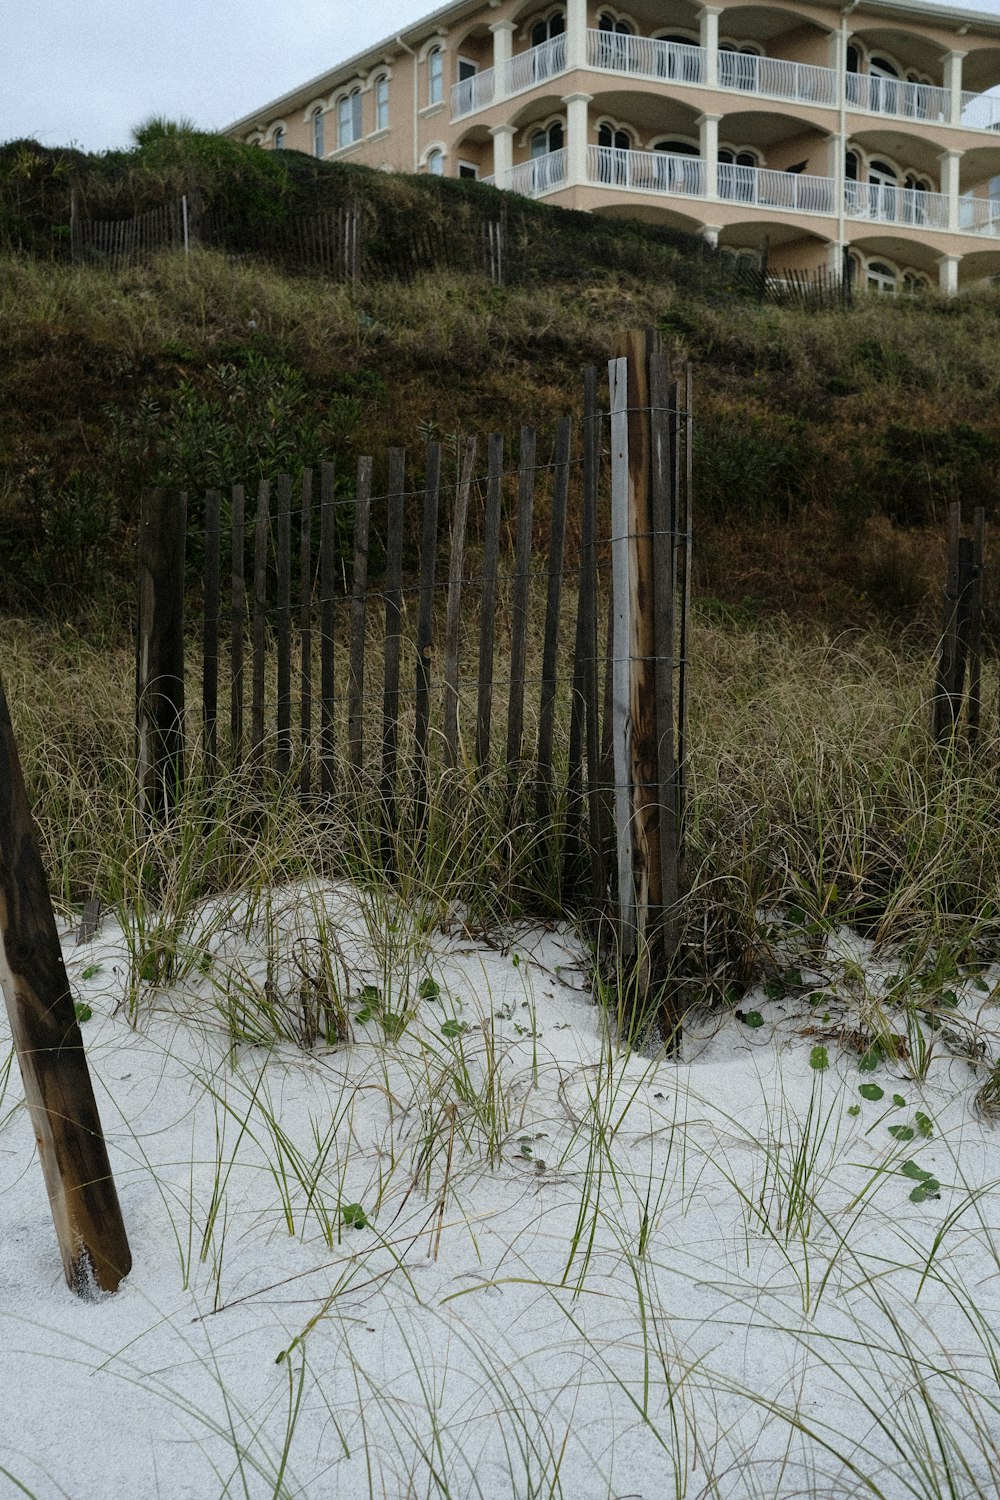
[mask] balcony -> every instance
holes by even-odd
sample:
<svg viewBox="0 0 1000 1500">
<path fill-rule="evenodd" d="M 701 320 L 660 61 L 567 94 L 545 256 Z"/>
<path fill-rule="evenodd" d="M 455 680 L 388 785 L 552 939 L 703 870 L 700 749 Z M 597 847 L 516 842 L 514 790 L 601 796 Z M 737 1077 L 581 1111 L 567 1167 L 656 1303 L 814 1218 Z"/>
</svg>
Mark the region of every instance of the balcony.
<svg viewBox="0 0 1000 1500">
<path fill-rule="evenodd" d="M 699 46 L 590 29 L 587 33 L 587 66 L 593 70 L 683 86 L 706 87 L 707 50 Z M 782 59 L 720 50 L 717 55 L 719 90 L 828 108 L 838 106 L 837 73 L 832 69 Z M 563 34 L 515 56 L 503 65 L 501 87 L 497 88 L 497 69 L 484 70 L 454 85 L 451 92 L 451 118 L 453 122 L 491 106 L 497 98 L 520 94 L 567 70 L 567 36 Z M 858 112 L 947 126 L 951 108 L 949 91 L 937 86 L 866 74 L 848 73 L 845 80 L 846 107 Z M 961 96 L 961 127 L 968 130 L 1000 132 L 1000 96 L 967 92 Z"/>
<path fill-rule="evenodd" d="M 853 220 L 872 220 L 879 223 L 943 230 L 948 229 L 948 200 L 946 195 L 918 190 L 910 190 L 889 184 L 874 184 L 850 181 L 845 184 L 845 216 Z"/>
<path fill-rule="evenodd" d="M 962 94 L 962 127 L 966 129 L 1000 132 L 1000 97 L 990 94 L 978 94 L 967 92 Z"/>
<path fill-rule="evenodd" d="M 707 199 L 706 163 L 697 157 L 589 145 L 587 149 L 587 179 L 588 185 L 671 197 Z M 834 178 L 720 163 L 717 168 L 717 199 L 721 202 L 800 215 L 834 216 L 837 212 L 837 192 Z M 890 185 L 848 181 L 844 188 L 844 214 L 848 220 L 942 231 L 948 231 L 948 196 Z M 536 199 L 567 185 L 567 160 L 564 148 L 513 167 L 501 187 Z M 1000 202 L 963 197 L 959 203 L 959 233 L 1000 239 Z M 493 176 L 482 179 L 493 184 Z"/>
<path fill-rule="evenodd" d="M 652 38 L 589 29 L 587 35 L 587 60 L 589 68 L 658 81 L 671 81 L 680 84 L 705 84 L 707 51 L 699 46 L 674 43 Z"/>
<path fill-rule="evenodd" d="M 950 117 L 950 94 L 945 90 L 935 86 L 868 74 L 848 73 L 846 77 L 846 101 L 849 108 L 859 111 L 946 125 Z"/>
<path fill-rule="evenodd" d="M 493 68 L 479 72 L 455 84 L 451 91 L 451 120 L 454 121 L 486 108 L 493 103 L 495 88 L 495 72 Z"/>
<path fill-rule="evenodd" d="M 519 164 L 511 169 L 503 186 L 508 190 L 530 198 L 539 198 L 564 186 L 566 182 L 566 152 L 564 148 Z"/>
<path fill-rule="evenodd" d="M 720 163 L 718 167 L 718 197 L 723 200 L 759 207 L 783 209 L 795 213 L 833 215 L 836 210 L 836 189 L 834 179 L 810 175 Z"/>
<path fill-rule="evenodd" d="M 590 145 L 588 149 L 587 169 L 589 182 L 598 185 L 620 187 L 631 191 L 661 193 L 671 195 L 704 197 L 706 188 L 703 161 L 699 158 L 662 152 L 637 151 Z"/>
<path fill-rule="evenodd" d="M 505 63 L 502 69 L 502 92 L 505 97 L 524 92 L 566 70 L 566 37 L 564 33 L 515 56 Z M 482 71 L 454 85 L 451 92 L 451 118 L 452 122 L 485 108 L 494 102 L 496 95 L 496 68 Z"/>
</svg>

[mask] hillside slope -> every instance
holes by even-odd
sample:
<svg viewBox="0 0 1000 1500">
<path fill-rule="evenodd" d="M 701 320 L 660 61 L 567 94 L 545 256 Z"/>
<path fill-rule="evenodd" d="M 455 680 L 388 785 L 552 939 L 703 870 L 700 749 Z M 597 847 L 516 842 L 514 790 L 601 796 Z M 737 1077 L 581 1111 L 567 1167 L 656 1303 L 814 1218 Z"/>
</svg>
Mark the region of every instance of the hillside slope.
<svg viewBox="0 0 1000 1500">
<path fill-rule="evenodd" d="M 0 257 L 0 549 L 18 565 L 0 570 L 0 606 L 20 611 L 46 601 L 80 610 L 130 572 L 130 531 L 141 485 L 161 481 L 193 488 L 271 473 L 336 452 L 345 456 L 467 431 L 504 430 L 513 441 L 523 421 L 546 426 L 562 410 L 579 408 L 582 366 L 606 361 L 624 327 L 656 324 L 674 356 L 695 362 L 699 592 L 748 611 L 780 609 L 849 625 L 874 610 L 903 622 L 936 616 L 942 518 L 951 499 L 996 509 L 1000 469 L 1000 360 L 995 343 L 1000 296 L 990 291 L 951 301 L 859 298 L 854 309 L 811 313 L 758 304 L 730 283 L 725 266 L 628 226 L 601 226 L 603 250 L 561 217 L 529 204 L 531 236 L 550 231 L 549 277 L 498 288 L 480 274 L 443 269 L 402 280 L 363 279 L 351 287 L 205 251 L 116 274 L 8 253 Z M 405 178 L 390 192 L 409 193 Z"/>
</svg>

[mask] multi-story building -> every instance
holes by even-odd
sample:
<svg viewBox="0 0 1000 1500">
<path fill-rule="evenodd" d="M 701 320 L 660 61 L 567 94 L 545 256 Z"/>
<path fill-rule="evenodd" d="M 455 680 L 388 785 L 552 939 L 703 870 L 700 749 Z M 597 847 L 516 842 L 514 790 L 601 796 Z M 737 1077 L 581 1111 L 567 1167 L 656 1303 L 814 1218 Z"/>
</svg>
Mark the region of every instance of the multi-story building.
<svg viewBox="0 0 1000 1500">
<path fill-rule="evenodd" d="M 771 272 L 841 266 L 846 252 L 859 282 L 878 289 L 937 284 L 947 292 L 1000 273 L 1000 201 L 991 197 L 991 183 L 1000 181 L 1000 98 L 989 91 L 1000 82 L 1000 17 L 907 0 L 731 0 L 708 5 L 675 0 L 455 0 L 399 34 L 328 71 L 228 128 L 236 138 L 394 170 L 480 178 L 513 192 L 597 214 L 644 217 L 690 231 L 737 254 L 759 254 L 766 240 Z"/>
</svg>

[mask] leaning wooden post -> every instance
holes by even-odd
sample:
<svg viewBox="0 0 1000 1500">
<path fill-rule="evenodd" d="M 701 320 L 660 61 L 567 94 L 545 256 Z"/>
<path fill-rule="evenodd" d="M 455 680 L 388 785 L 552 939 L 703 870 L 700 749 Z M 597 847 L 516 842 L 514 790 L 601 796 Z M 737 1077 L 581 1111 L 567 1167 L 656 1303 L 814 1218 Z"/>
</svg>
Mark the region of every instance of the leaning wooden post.
<svg viewBox="0 0 1000 1500">
<path fill-rule="evenodd" d="M 0 681 L 0 979 L 46 1185 L 67 1283 L 81 1297 L 115 1290 L 131 1266 L 131 1257 L 63 960 L 3 687 Z"/>
<path fill-rule="evenodd" d="M 186 494 L 153 488 L 142 496 L 138 552 L 139 566 L 136 686 L 138 807 L 145 817 L 162 817 L 179 798 L 184 785 L 184 579 L 186 519 Z"/>
</svg>

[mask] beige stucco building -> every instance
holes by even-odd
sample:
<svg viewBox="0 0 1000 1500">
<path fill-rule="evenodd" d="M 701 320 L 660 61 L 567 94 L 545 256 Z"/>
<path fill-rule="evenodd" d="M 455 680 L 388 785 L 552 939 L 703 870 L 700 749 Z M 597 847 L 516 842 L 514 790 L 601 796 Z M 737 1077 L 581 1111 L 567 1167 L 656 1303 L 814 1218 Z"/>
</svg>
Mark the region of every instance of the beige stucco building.
<svg viewBox="0 0 1000 1500">
<path fill-rule="evenodd" d="M 1000 273 L 1000 203 L 989 194 L 1000 173 L 1000 72 L 1000 17 L 902 0 L 766 0 L 703 5 L 691 0 L 550 0 L 457 0 L 377 46 L 336 66 L 231 126 L 227 133 L 239 139 L 387 169 L 476 177 L 547 202 L 606 215 L 631 215 L 689 230 L 737 254 L 758 254 L 766 238 L 771 272 L 827 266 L 837 272 L 847 249 L 859 282 L 878 289 L 935 284 L 949 291 Z"/>
</svg>

